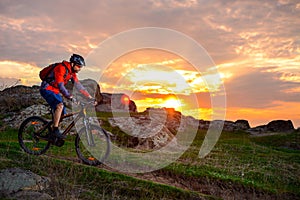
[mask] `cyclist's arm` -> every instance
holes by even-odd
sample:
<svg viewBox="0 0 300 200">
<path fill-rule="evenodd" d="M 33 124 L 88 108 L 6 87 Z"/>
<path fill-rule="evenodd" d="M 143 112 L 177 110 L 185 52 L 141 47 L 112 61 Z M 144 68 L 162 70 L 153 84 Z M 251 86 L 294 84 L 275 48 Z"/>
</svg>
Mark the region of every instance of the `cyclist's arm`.
<svg viewBox="0 0 300 200">
<path fill-rule="evenodd" d="M 57 86 L 59 90 L 62 94 L 64 96 L 69 99 L 71 96 L 70 92 L 66 89 L 64 82 L 65 82 L 64 77 L 66 73 L 66 71 L 65 67 L 61 65 L 61 66 L 56 67 L 55 70 L 55 80 L 57 84 Z"/>
<path fill-rule="evenodd" d="M 76 74 L 71 78 L 74 80 L 72 80 L 74 83 L 74 85 L 78 91 L 79 91 L 85 96 L 88 98 L 92 99 L 93 98 L 84 87 L 79 81 L 76 75 Z"/>
</svg>

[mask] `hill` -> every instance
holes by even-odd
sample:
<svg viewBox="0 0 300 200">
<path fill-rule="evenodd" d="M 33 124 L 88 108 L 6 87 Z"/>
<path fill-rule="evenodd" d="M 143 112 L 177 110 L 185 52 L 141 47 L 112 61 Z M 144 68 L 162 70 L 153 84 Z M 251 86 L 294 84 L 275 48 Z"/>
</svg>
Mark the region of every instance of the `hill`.
<svg viewBox="0 0 300 200">
<path fill-rule="evenodd" d="M 4 91 L 9 93 L 12 101 L 3 101 L 5 96 L 2 92 L 0 102 L 10 103 L 6 111 L 1 113 L 0 152 L 0 170 L 18 168 L 27 170 L 50 179 L 49 187 L 41 192 L 48 194 L 55 199 L 221 199 L 300 199 L 299 187 L 300 183 L 300 132 L 291 127 L 289 121 L 284 122 L 287 128 L 281 130 L 274 135 L 277 130 L 275 124 L 279 124 L 283 121 L 272 122 L 258 129 L 266 132 L 258 134 L 250 133 L 245 119 L 234 122 L 224 122 L 226 129 L 222 133 L 217 143 L 209 154 L 203 158 L 199 158 L 198 154 L 206 135 L 207 126 L 210 122 L 199 120 L 186 116 L 172 109 L 156 109 L 150 108 L 143 113 L 131 112 L 130 117 L 135 123 L 139 123 L 141 128 L 139 132 L 135 132 L 135 127 L 130 125 L 128 118 L 121 116 L 116 118 L 109 112 L 99 113 L 98 118 L 103 126 L 113 134 L 112 139 L 113 144 L 128 151 L 143 153 L 155 151 L 164 147 L 176 138 L 176 132 L 182 128 L 179 124 L 183 121 L 193 125 L 197 125 L 197 131 L 193 140 L 186 151 L 173 163 L 157 170 L 145 173 L 138 173 L 122 172 L 106 165 L 102 165 L 98 167 L 92 167 L 81 164 L 76 155 L 74 148 L 74 137 L 69 135 L 63 147 L 51 146 L 50 150 L 43 156 L 30 156 L 21 151 L 17 139 L 17 131 L 18 123 L 12 123 L 32 114 L 47 114 L 48 110 L 32 91 L 39 89 L 36 87 L 25 87 L 21 86 Z M 146 132 L 157 127 L 156 121 L 164 121 L 159 133 L 145 139 L 140 139 L 134 134 Z M 19 100 L 20 96 L 14 89 L 22 90 L 29 97 L 21 96 L 24 102 L 14 103 L 14 97 Z M 109 159 L 118 161 L 118 156 L 113 151 Z M 34 104 L 29 105 L 30 95 L 35 100 Z M 7 195 L 0 189 L 0 197 Z M 25 192 L 24 188 L 16 193 Z M 125 134 L 129 130 L 133 135 Z M 35 192 L 27 188 L 30 193 Z M 131 161 L 127 159 L 129 166 Z M 3 109 L 7 105 L 2 105 Z"/>
</svg>

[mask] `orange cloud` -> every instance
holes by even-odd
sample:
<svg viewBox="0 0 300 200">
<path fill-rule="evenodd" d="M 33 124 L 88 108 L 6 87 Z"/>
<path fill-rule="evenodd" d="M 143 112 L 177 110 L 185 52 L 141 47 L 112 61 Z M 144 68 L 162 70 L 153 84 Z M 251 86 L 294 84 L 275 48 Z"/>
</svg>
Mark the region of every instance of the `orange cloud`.
<svg viewBox="0 0 300 200">
<path fill-rule="evenodd" d="M 40 81 L 38 74 L 41 69 L 42 68 L 37 67 L 37 66 L 26 63 L 17 62 L 11 61 L 0 61 L 0 68 L 6 70 L 0 70 L 0 77 L 3 78 L 14 78 L 20 80 L 20 84 L 27 85 L 35 85 L 39 83 Z"/>
<path fill-rule="evenodd" d="M 275 101 L 273 102 L 274 106 L 272 107 L 263 109 L 257 108 L 249 108 L 235 107 L 231 107 L 227 108 L 227 111 L 226 118 L 230 120 L 236 120 L 241 118 L 249 120 L 250 124 L 252 127 L 260 125 L 266 124 L 272 120 L 280 119 L 287 120 L 292 120 L 293 124 L 294 124 L 295 128 L 300 127 L 300 114 L 297 112 L 293 112 L 300 110 L 300 102 L 291 102 Z"/>
</svg>

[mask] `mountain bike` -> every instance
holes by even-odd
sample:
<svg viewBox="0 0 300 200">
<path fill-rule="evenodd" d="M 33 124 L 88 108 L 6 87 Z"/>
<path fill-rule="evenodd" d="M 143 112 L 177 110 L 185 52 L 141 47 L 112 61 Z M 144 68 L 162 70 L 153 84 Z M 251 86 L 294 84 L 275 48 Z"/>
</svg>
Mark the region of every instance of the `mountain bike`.
<svg viewBox="0 0 300 200">
<path fill-rule="evenodd" d="M 87 107 L 93 105 L 94 102 L 82 103 L 84 102 L 78 102 L 78 105 L 80 105 L 80 111 L 75 112 L 64 115 L 61 116 L 60 122 L 67 118 L 74 117 L 69 124 L 62 133 L 65 137 L 75 125 L 77 130 L 77 121 L 80 125 L 79 130 L 76 134 L 75 143 L 75 148 L 77 156 L 81 159 L 83 163 L 94 166 L 103 163 L 105 159 L 109 156 L 110 150 L 110 136 L 108 132 L 100 126 L 92 124 L 90 118 L 87 114 Z M 55 145 L 59 147 L 64 146 L 64 140 L 56 138 L 53 138 L 52 134 L 53 116 L 53 111 L 51 111 L 52 120 L 48 120 L 40 116 L 32 116 L 24 120 L 21 124 L 18 133 L 18 137 L 19 143 L 21 147 L 26 153 L 34 155 L 39 155 L 44 154 L 48 150 L 51 145 Z M 82 123 L 78 122 L 82 118 Z"/>
</svg>

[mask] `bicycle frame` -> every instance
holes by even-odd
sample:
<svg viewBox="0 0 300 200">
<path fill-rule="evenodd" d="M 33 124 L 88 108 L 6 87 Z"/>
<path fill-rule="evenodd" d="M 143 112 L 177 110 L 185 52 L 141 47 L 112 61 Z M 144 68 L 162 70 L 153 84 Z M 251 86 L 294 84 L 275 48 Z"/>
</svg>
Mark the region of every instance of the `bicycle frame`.
<svg viewBox="0 0 300 200">
<path fill-rule="evenodd" d="M 81 102 L 74 112 L 61 116 L 60 122 L 64 121 L 67 122 L 62 129 L 64 135 L 68 134 L 75 125 L 76 129 L 72 135 L 76 137 L 74 141 L 76 153 L 83 163 L 95 166 L 101 164 L 108 156 L 110 152 L 110 135 L 102 127 L 93 123 L 91 116 L 87 111 L 90 111 L 89 104 L 92 108 L 93 102 L 87 102 L 85 103 Z M 47 119 L 40 116 L 30 116 L 21 123 L 18 133 L 18 139 L 20 146 L 26 153 L 34 155 L 42 155 L 53 145 L 61 147 L 65 144 L 65 140 L 57 137 L 53 132 L 52 126 L 53 124 L 53 112 L 51 109 L 52 119 L 47 118 Z M 73 117 L 67 121 L 64 119 L 71 117 Z M 97 158 L 93 155 L 97 155 Z"/>
<path fill-rule="evenodd" d="M 86 108 L 84 104 L 81 104 L 81 110 L 78 112 L 67 114 L 63 116 L 62 115 L 61 121 L 66 118 L 68 118 L 77 114 L 78 114 L 69 125 L 62 134 L 65 135 L 70 132 L 70 131 L 81 118 L 83 118 L 83 123 L 85 128 L 85 132 L 87 140 L 88 145 L 90 146 L 94 146 L 95 144 L 94 138 L 92 137 L 91 136 L 89 130 L 90 128 L 88 120 L 86 118 Z"/>
<path fill-rule="evenodd" d="M 85 129 L 86 136 L 88 144 L 88 145 L 92 146 L 95 145 L 94 139 L 95 138 L 91 137 L 89 130 L 89 123 L 87 119 L 86 118 L 86 104 L 82 103 L 80 103 L 81 109 L 80 111 L 71 113 L 64 115 L 61 116 L 60 122 L 61 122 L 65 119 L 71 117 L 75 115 L 77 115 L 67 127 L 63 132 L 62 134 L 65 135 L 71 131 L 71 130 L 80 119 L 83 118 L 83 122 Z M 46 138 L 39 136 L 41 132 L 45 131 L 47 128 L 53 124 L 53 114 L 52 116 L 52 120 L 50 121 L 43 127 L 38 131 L 37 132 L 39 137 L 43 139 L 47 139 Z"/>
</svg>

